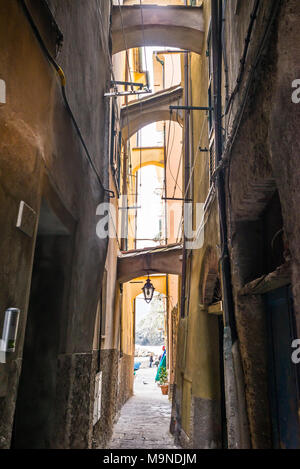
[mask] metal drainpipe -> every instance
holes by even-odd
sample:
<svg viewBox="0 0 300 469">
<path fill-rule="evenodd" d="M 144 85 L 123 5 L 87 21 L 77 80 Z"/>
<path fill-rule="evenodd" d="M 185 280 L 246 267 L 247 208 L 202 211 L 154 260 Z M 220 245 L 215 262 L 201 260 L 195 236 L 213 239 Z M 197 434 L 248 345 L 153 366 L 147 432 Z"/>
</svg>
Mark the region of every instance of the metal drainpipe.
<svg viewBox="0 0 300 469">
<path fill-rule="evenodd" d="M 169 376 L 170 378 L 171 364 L 171 354 L 170 339 L 171 339 L 170 335 L 171 331 L 171 327 L 169 319 L 169 310 L 170 306 L 169 299 L 169 276 L 170 275 L 166 274 L 166 306 L 167 326 L 167 339 L 166 343 L 167 359 L 167 368 L 169 368 Z"/>
<path fill-rule="evenodd" d="M 221 265 L 223 285 L 223 289 L 225 316 L 225 325 L 231 327 L 234 341 L 237 338 L 234 313 L 234 307 L 231 280 L 231 269 L 228 245 L 227 232 L 226 204 L 225 183 L 224 172 L 220 172 L 217 178 L 216 183 L 218 194 L 220 223 L 221 225 L 221 244 L 222 248 Z M 212 0 L 212 29 L 213 51 L 213 65 L 214 87 L 214 114 L 215 136 L 215 146 L 216 164 L 218 165 L 222 158 L 223 147 L 222 136 L 222 101 L 221 96 L 222 74 L 222 44 L 218 19 L 220 11 L 217 4 L 222 4 L 222 0 Z"/>
<path fill-rule="evenodd" d="M 128 210 L 126 210 L 127 204 L 128 206 L 128 200 L 126 196 L 127 196 L 127 166 L 128 162 L 127 145 L 127 141 L 126 141 L 123 147 L 123 165 L 122 186 L 123 204 L 122 217 L 121 226 L 122 234 L 127 236 L 125 237 L 122 236 L 121 241 L 121 250 L 125 251 L 127 247 L 127 245 L 126 241 L 128 234 Z"/>
<path fill-rule="evenodd" d="M 99 333 L 99 342 L 98 361 L 98 368 L 97 372 L 100 372 L 101 370 L 101 360 L 102 342 L 102 319 L 103 311 L 102 304 L 103 286 L 103 280 L 102 282 L 102 286 L 100 299 L 101 303 L 100 310 L 99 318 L 100 322 Z"/>
<path fill-rule="evenodd" d="M 184 158 L 185 165 L 184 174 L 184 199 L 189 180 L 189 173 L 190 169 L 189 162 L 189 144 L 190 112 L 186 111 L 185 117 L 184 132 L 184 149 L 185 147 Z M 183 242 L 182 265 L 181 295 L 181 303 L 180 314 L 182 318 L 185 316 L 186 290 L 186 272 L 187 260 L 186 239 L 185 234 L 183 229 Z M 189 106 L 189 68 L 188 53 L 185 53 L 184 62 L 184 70 L 185 92 L 185 106 Z M 185 205 L 183 208 L 183 213 L 185 213 Z M 184 222 L 183 227 L 184 229 Z M 187 0 L 186 1 L 187 6 Z"/>
<path fill-rule="evenodd" d="M 226 100 L 226 108 L 229 100 L 229 77 L 228 66 L 227 55 L 225 37 L 225 19 L 227 4 L 227 0 L 224 0 L 223 10 L 222 21 L 222 46 L 223 52 L 224 70 L 225 80 Z"/>
<path fill-rule="evenodd" d="M 190 114 L 187 110 L 185 115 L 184 134 L 184 167 L 185 165 L 184 174 L 184 200 L 185 198 L 185 193 L 188 186 L 189 176 L 189 126 Z M 183 240 L 182 263 L 181 292 L 180 313 L 182 319 L 185 315 L 186 291 L 186 271 L 187 259 L 186 240 L 184 230 L 183 231 Z M 185 93 L 185 106 L 189 106 L 189 70 L 188 51 L 184 55 L 184 71 Z M 188 0 L 185 0 L 185 6 L 188 6 Z M 183 215 L 186 208 L 183 205 Z M 184 222 L 183 227 L 184 229 Z"/>
<path fill-rule="evenodd" d="M 224 349 L 225 391 L 227 426 L 228 448 L 239 448 L 241 444 L 241 431 L 239 422 L 237 389 L 232 352 L 232 344 L 236 341 L 237 337 L 234 313 L 234 306 L 231 279 L 231 269 L 228 245 L 227 230 L 226 208 L 225 175 L 221 170 L 216 181 L 216 185 L 218 196 L 221 242 L 222 253 L 221 256 L 221 271 L 223 291 L 224 315 Z M 212 4 L 212 37 L 213 59 L 214 104 L 215 151 L 216 163 L 218 165 L 222 158 L 223 149 L 222 134 L 222 97 L 221 93 L 222 79 L 222 0 L 211 0 Z"/>
</svg>

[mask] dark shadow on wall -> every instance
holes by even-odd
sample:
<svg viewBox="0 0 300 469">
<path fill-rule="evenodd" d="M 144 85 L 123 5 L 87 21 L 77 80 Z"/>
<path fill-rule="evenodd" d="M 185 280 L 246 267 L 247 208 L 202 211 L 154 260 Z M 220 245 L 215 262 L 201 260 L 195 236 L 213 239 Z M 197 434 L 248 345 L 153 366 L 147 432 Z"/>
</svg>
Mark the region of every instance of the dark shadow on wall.
<svg viewBox="0 0 300 469">
<path fill-rule="evenodd" d="M 65 227 L 44 201 L 41 210 L 35 253 L 24 346 L 22 369 L 16 406 L 12 443 L 12 448 L 29 449 L 40 449 L 53 447 L 57 372 L 57 362 L 64 325 L 66 318 L 66 304 L 70 275 L 72 255 L 72 238 Z"/>
</svg>

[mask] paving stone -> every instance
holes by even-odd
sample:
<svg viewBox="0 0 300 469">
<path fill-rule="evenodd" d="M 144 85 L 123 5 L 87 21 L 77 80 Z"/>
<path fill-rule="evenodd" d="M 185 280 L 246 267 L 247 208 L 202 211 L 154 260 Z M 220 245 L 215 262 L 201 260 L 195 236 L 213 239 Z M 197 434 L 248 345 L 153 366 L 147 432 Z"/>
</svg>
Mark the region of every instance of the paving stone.
<svg viewBox="0 0 300 469">
<path fill-rule="evenodd" d="M 147 369 L 143 368 L 138 371 L 135 380 L 135 384 L 134 395 L 122 408 L 118 422 L 115 424 L 113 436 L 108 448 L 111 449 L 178 449 L 174 442 L 173 438 L 169 431 L 171 412 L 171 404 L 167 396 L 163 396 L 160 389 L 155 382 L 156 369 Z M 143 380 L 147 381 L 147 385 L 143 384 Z"/>
</svg>

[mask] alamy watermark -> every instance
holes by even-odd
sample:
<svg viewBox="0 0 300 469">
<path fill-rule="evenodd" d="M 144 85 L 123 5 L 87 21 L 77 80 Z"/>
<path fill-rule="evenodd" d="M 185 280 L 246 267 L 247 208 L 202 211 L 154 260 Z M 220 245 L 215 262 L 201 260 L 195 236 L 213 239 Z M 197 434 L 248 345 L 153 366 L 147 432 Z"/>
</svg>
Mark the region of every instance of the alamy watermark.
<svg viewBox="0 0 300 469">
<path fill-rule="evenodd" d="M 292 348 L 295 349 L 293 353 L 292 354 L 291 358 L 293 363 L 295 364 L 299 364 L 300 362 L 300 339 L 295 339 L 292 343 Z"/>
<path fill-rule="evenodd" d="M 181 226 L 182 216 L 182 212 L 184 222 L 178 234 L 182 235 L 182 228 L 186 242 L 186 248 L 190 250 L 199 249 L 203 247 L 204 241 L 204 204 L 200 203 L 184 203 L 182 208 L 182 203 L 174 201 L 168 204 L 167 217 L 167 237 L 170 238 L 172 236 L 171 229 Z M 127 214 L 128 201 L 126 196 L 123 195 L 121 207 L 118 209 L 113 203 L 107 202 L 102 203 L 97 207 L 96 214 L 99 219 L 96 226 L 96 233 L 99 239 L 113 239 L 117 238 L 122 239 L 128 239 Z"/>
<path fill-rule="evenodd" d="M 0 340 L 0 363 L 4 364 L 5 362 L 6 364 L 6 359 L 5 344 L 5 340 L 4 342 L 1 338 Z"/>
<path fill-rule="evenodd" d="M 296 88 L 295 89 L 292 94 L 292 102 L 295 104 L 299 104 L 300 102 L 300 79 L 295 79 L 292 83 L 292 88 Z"/>
</svg>

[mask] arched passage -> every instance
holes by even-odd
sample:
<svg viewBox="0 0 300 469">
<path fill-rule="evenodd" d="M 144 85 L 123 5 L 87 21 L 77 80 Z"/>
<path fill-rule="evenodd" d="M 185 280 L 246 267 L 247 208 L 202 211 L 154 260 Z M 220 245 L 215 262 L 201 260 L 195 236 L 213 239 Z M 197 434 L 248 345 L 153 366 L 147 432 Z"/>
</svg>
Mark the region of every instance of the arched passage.
<svg viewBox="0 0 300 469">
<path fill-rule="evenodd" d="M 142 99 L 130 102 L 129 104 L 121 109 L 121 126 L 123 139 L 126 140 L 131 137 L 142 128 L 154 122 L 167 121 L 171 120 L 177 122 L 182 123 L 183 119 L 182 112 L 174 112 L 170 113 L 169 105 L 180 105 L 182 101 L 183 90 L 181 86 L 174 86 L 174 87 L 155 93 L 152 95 Z"/>
<path fill-rule="evenodd" d="M 131 152 L 132 175 L 134 174 L 142 168 L 148 166 L 157 166 L 163 168 L 164 166 L 164 147 L 155 147 L 151 148 L 145 147 L 143 148 L 133 148 Z"/>
<path fill-rule="evenodd" d="M 124 283 L 136 278 L 149 274 L 157 274 L 162 272 L 168 274 L 181 275 L 182 271 L 181 261 L 182 249 L 182 245 L 174 245 L 172 246 L 155 248 L 133 251 L 123 254 L 118 257 L 118 263 L 117 278 L 120 283 Z"/>
<path fill-rule="evenodd" d="M 144 46 L 159 46 L 174 47 L 195 52 L 200 54 L 202 51 L 204 32 L 204 20 L 202 7 L 195 7 L 176 5 L 165 6 L 151 5 L 131 5 L 129 6 L 114 6 L 112 13 L 112 38 L 113 54 L 120 52 L 126 49 L 134 48 Z"/>
<path fill-rule="evenodd" d="M 132 300 L 135 300 L 141 293 L 142 295 L 142 288 L 146 281 L 148 277 L 149 276 L 146 275 L 133 279 L 126 283 L 129 284 L 131 288 L 131 296 Z M 153 284 L 155 288 L 155 292 L 159 293 L 163 295 L 166 295 L 166 277 L 165 273 L 160 275 L 150 276 L 151 283 Z"/>
</svg>

